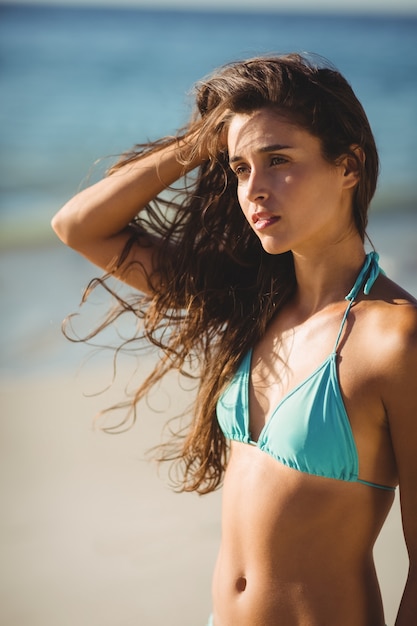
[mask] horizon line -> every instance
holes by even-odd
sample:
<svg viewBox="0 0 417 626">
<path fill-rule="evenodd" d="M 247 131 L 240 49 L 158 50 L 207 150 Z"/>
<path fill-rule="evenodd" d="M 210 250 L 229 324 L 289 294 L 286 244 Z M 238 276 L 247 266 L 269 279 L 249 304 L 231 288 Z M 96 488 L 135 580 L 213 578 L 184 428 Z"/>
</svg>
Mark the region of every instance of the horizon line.
<svg viewBox="0 0 417 626">
<path fill-rule="evenodd" d="M 0 7 L 48 7 L 52 8 L 105 9 L 154 10 L 181 12 L 214 13 L 272 13 L 318 15 L 336 15 L 395 17 L 417 17 L 417 3 L 413 6 L 397 4 L 393 7 L 391 3 L 386 5 L 372 6 L 367 5 L 366 1 L 358 5 L 350 3 L 339 5 L 316 2 L 313 7 L 302 1 L 298 4 L 293 2 L 279 6 L 263 2 L 258 2 L 257 6 L 240 2 L 239 6 L 220 0 L 212 1 L 210 6 L 202 6 L 186 0 L 176 0 L 174 5 L 168 0 L 143 0 L 139 2 L 135 0 L 7 0 L 0 0 Z"/>
</svg>

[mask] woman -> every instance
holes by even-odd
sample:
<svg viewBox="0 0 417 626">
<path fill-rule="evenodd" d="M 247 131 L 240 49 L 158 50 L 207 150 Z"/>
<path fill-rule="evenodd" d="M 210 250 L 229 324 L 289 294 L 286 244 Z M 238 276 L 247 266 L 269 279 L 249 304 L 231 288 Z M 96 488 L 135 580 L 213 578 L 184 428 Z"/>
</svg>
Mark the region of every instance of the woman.
<svg viewBox="0 0 417 626">
<path fill-rule="evenodd" d="M 184 489 L 205 493 L 218 487 L 224 478 L 222 540 L 213 580 L 213 615 L 210 622 L 216 626 L 384 626 L 383 608 L 372 556 L 372 548 L 392 504 L 396 485 L 400 485 L 404 531 L 411 567 L 395 626 L 415 626 L 417 613 L 417 332 L 416 300 L 380 273 L 376 252 L 366 255 L 364 246 L 367 212 L 377 181 L 378 155 L 366 115 L 347 82 L 338 72 L 295 54 L 233 63 L 197 86 L 197 112 L 183 133 L 137 149 L 122 159 L 102 181 L 82 191 L 65 205 L 53 220 L 53 228 L 65 243 L 143 294 L 123 305 L 143 319 L 143 334 L 163 348 L 165 356 L 137 394 L 135 401 L 170 368 L 199 370 L 200 384 L 190 430 L 164 456 L 181 464 Z M 177 181 L 176 192 L 157 198 Z"/>
</svg>

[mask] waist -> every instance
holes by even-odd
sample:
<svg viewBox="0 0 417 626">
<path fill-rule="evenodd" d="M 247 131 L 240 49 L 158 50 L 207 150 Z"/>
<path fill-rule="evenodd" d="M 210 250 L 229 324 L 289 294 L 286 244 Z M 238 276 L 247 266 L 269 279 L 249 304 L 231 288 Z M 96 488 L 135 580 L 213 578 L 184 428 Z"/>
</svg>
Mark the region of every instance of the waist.
<svg viewBox="0 0 417 626">
<path fill-rule="evenodd" d="M 349 625 L 383 626 L 384 622 L 380 608 L 379 591 L 374 569 L 372 554 L 374 542 L 393 501 L 394 494 L 359 485 L 306 475 L 283 466 L 258 450 L 238 446 L 233 452 L 227 469 L 223 491 L 222 543 L 213 581 L 213 592 L 216 604 L 231 612 L 230 617 L 223 616 L 214 626 L 248 625 L 255 623 L 268 626 L 315 625 L 321 626 L 325 623 L 343 624 L 331 612 L 344 604 L 347 617 L 353 597 L 356 613 L 366 615 L 367 611 L 372 611 L 372 619 L 345 622 Z M 263 622 L 253 618 L 261 605 L 263 613 Z M 308 617 L 297 613 L 298 607 L 308 607 Z M 327 594 L 338 601 L 328 605 Z M 321 612 L 326 605 L 326 614 Z"/>
<path fill-rule="evenodd" d="M 280 576 L 258 567 L 251 569 L 234 568 L 224 557 L 221 550 L 213 578 L 213 605 L 215 618 L 214 622 L 215 626 L 229 626 L 234 623 L 243 626 L 251 626 L 255 623 L 260 626 L 321 626 L 326 623 L 341 626 L 383 626 L 384 618 L 379 588 L 372 560 L 363 567 L 339 570 L 337 577 L 318 561 L 313 569 L 307 573 L 300 572 L 298 577 L 283 574 L 283 569 Z M 310 558 L 306 553 L 306 561 Z"/>
</svg>

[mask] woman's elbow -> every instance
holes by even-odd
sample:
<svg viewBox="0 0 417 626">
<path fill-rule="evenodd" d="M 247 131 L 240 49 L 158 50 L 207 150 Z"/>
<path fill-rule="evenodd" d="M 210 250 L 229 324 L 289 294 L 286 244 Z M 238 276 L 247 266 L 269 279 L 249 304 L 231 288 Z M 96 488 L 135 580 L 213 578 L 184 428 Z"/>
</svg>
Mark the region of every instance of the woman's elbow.
<svg viewBox="0 0 417 626">
<path fill-rule="evenodd" d="M 51 224 L 52 229 L 60 240 L 65 244 L 70 247 L 77 249 L 81 241 L 80 234 L 82 230 L 80 225 L 68 209 L 67 205 L 65 205 L 52 217 Z"/>
</svg>

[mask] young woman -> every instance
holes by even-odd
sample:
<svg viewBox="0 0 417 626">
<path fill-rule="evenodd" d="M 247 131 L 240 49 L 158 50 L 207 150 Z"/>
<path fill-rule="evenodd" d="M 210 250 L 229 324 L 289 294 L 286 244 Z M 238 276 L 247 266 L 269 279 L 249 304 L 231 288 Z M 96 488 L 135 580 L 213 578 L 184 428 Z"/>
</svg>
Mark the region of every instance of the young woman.
<svg viewBox="0 0 417 626">
<path fill-rule="evenodd" d="M 120 305 L 135 311 L 142 320 L 143 334 L 164 350 L 165 356 L 137 394 L 136 400 L 170 368 L 198 370 L 200 384 L 190 430 L 165 455 L 182 467 L 183 489 L 209 492 L 223 483 L 222 541 L 213 580 L 213 625 L 220 626 L 384 626 L 384 614 L 371 550 L 392 504 L 396 485 L 400 485 L 403 526 L 410 559 L 409 575 L 395 626 L 415 626 L 417 618 L 417 302 L 380 272 L 377 253 L 366 254 L 364 246 L 367 212 L 377 182 L 378 156 L 367 117 L 349 85 L 338 72 L 297 55 L 253 59 L 231 64 L 197 86 L 197 111 L 187 128 L 175 137 L 138 147 L 111 170 L 108 177 L 73 197 L 54 218 L 53 227 L 61 239 L 110 274 L 131 285 L 136 298 Z"/>
</svg>

